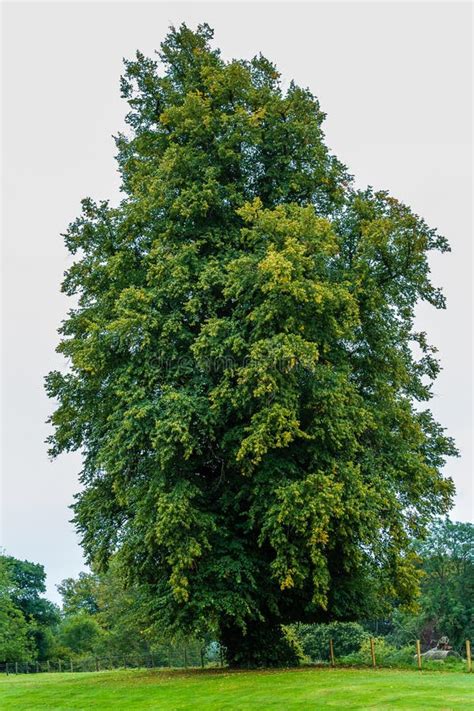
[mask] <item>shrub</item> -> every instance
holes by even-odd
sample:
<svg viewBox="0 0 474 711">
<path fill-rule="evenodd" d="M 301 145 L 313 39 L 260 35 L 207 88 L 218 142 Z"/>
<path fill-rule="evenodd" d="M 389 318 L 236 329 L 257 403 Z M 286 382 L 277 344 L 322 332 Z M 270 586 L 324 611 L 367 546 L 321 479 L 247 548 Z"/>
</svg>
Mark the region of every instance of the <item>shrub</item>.
<svg viewBox="0 0 474 711">
<path fill-rule="evenodd" d="M 362 643 L 370 637 L 360 624 L 353 622 L 334 622 L 327 624 L 299 625 L 294 627 L 295 632 L 301 643 L 305 655 L 314 661 L 329 659 L 329 647 L 330 639 L 333 639 L 335 656 L 340 657 L 358 651 Z"/>
<path fill-rule="evenodd" d="M 374 638 L 376 662 L 377 666 L 394 667 L 398 667 L 413 666 L 415 662 L 415 647 L 410 645 L 399 648 L 394 647 L 383 638 Z M 366 639 L 362 643 L 359 650 L 343 657 L 338 660 L 341 664 L 350 665 L 371 665 L 372 661 L 370 645 L 370 639 Z"/>
</svg>

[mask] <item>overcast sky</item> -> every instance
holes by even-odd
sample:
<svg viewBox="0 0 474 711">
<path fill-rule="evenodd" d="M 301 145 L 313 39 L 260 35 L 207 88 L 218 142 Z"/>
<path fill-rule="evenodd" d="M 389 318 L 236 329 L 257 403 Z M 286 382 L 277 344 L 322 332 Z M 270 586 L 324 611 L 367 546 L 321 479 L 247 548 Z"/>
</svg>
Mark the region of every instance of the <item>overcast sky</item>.
<svg viewBox="0 0 474 711">
<path fill-rule="evenodd" d="M 467 3 L 219 3 L 4 3 L 3 7 L 3 193 L 2 526 L 2 544 L 9 554 L 44 564 L 48 575 L 48 594 L 57 600 L 55 585 L 64 577 L 77 574 L 84 563 L 67 507 L 78 489 L 79 456 L 70 454 L 50 463 L 44 442 L 49 430 L 45 421 L 52 408 L 43 391 L 43 375 L 62 364 L 54 349 L 57 342 L 56 328 L 69 306 L 58 290 L 63 272 L 70 262 L 60 234 L 79 212 L 81 197 L 119 199 L 112 135 L 122 128 L 126 107 L 118 92 L 123 57 L 131 57 L 137 48 L 152 55 L 171 24 L 207 22 L 215 29 L 215 41 L 225 58 L 250 58 L 260 51 L 277 64 L 286 84 L 293 77 L 298 84 L 312 88 L 327 115 L 325 129 L 328 145 L 347 166 L 359 185 L 387 189 L 450 239 L 453 253 L 431 260 L 434 282 L 443 286 L 449 302 L 446 313 L 421 307 L 418 322 L 439 349 L 443 370 L 435 386 L 432 408 L 437 418 L 455 438 L 462 456 L 445 467 L 458 487 L 453 519 L 473 519 L 472 432 L 471 71 L 471 6 Z"/>
</svg>

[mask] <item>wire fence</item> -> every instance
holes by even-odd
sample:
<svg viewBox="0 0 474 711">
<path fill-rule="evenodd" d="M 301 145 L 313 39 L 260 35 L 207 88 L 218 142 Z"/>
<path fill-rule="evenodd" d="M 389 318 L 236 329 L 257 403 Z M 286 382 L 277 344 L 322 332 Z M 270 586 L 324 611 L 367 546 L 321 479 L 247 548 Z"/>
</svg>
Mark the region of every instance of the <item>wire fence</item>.
<svg viewBox="0 0 474 711">
<path fill-rule="evenodd" d="M 350 653 L 338 658 L 335 648 L 335 644 L 333 638 L 328 641 L 326 658 L 332 667 L 369 666 L 373 667 L 404 668 L 416 666 L 418 670 L 438 668 L 440 663 L 458 670 L 464 667 L 467 672 L 472 672 L 471 641 L 466 640 L 461 654 L 446 643 L 438 644 L 422 653 L 420 640 L 416 640 L 414 644 L 410 644 L 400 648 L 392 647 L 382 638 L 369 637 L 361 646 L 359 652 Z"/>
<path fill-rule="evenodd" d="M 0 673 L 8 674 L 30 674 L 63 672 L 94 672 L 117 669 L 186 669 L 224 666 L 224 660 L 219 645 L 207 646 L 201 646 L 196 644 L 178 646 L 163 645 L 143 654 L 115 654 L 77 658 L 24 661 L 13 661 L 0 663 Z"/>
<path fill-rule="evenodd" d="M 12 661 L 0 663 L 0 674 L 21 674 L 93 672 L 118 669 L 179 669 L 216 668 L 225 666 L 223 651 L 219 644 L 203 645 L 193 643 L 179 646 L 163 645 L 143 654 L 114 654 L 79 658 L 59 659 L 40 661 Z M 378 655 L 376 638 L 370 638 L 370 656 L 367 664 L 372 667 L 387 666 L 393 667 L 404 666 L 401 660 L 383 660 Z M 338 659 L 334 641 L 330 639 L 328 647 L 328 661 L 331 666 L 351 666 L 349 659 L 350 655 Z M 426 666 L 425 655 L 421 653 L 420 643 L 418 639 L 413 650 L 412 662 L 421 672 Z M 459 663 L 464 664 L 467 672 L 472 672 L 471 641 L 466 639 L 463 658 L 458 654 Z M 361 662 L 356 656 L 353 661 L 357 666 Z"/>
</svg>

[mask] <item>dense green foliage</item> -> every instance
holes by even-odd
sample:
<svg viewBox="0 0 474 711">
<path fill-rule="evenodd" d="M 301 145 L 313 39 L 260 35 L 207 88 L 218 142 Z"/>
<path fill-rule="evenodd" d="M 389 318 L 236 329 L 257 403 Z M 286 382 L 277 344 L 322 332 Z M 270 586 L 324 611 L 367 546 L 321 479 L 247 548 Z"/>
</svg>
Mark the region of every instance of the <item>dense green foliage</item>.
<svg viewBox="0 0 474 711">
<path fill-rule="evenodd" d="M 275 709 L 329 709 L 345 711 L 367 709 L 394 709 L 437 711 L 467 711 L 472 695 L 472 678 L 466 673 L 420 673 L 416 671 L 371 670 L 349 669 L 341 670 L 318 669 L 263 672 L 220 673 L 216 672 L 163 673 L 139 671 L 101 672 L 97 674 L 47 674 L 0 677 L 0 694 L 2 711 L 16 711 L 29 708 L 38 711 L 82 711 L 86 709 L 112 709 L 116 711 L 141 711 L 198 709 L 202 711 L 220 711 L 224 709 L 266 710 Z"/>
<path fill-rule="evenodd" d="M 11 590 L 12 584 L 10 576 L 10 572 L 4 556 L 0 556 L 0 661 L 10 661 L 16 659 L 31 659 L 33 654 L 31 641 L 28 636 L 28 625 L 22 612 L 14 603 L 11 596 Z"/>
<path fill-rule="evenodd" d="M 121 665 L 143 663 L 158 666 L 182 666 L 187 663 L 197 665 L 218 661 L 219 647 L 208 637 L 194 638 L 182 635 L 169 636 L 165 631 L 152 624 L 148 616 L 148 601 L 144 601 L 139 586 L 126 586 L 114 560 L 105 573 L 80 573 L 76 579 L 68 578 L 58 586 L 63 602 L 63 618 L 56 632 L 56 657 L 63 660 L 72 659 L 76 666 L 81 663 L 84 668 L 91 668 L 87 661 L 92 658 L 101 658 L 103 664 Z"/>
<path fill-rule="evenodd" d="M 333 642 L 335 654 L 339 657 L 358 651 L 365 640 L 369 638 L 369 634 L 362 625 L 354 622 L 334 622 L 329 624 L 299 625 L 296 629 L 296 633 L 301 642 L 304 653 L 309 659 L 314 661 L 321 660 L 328 660 L 330 657 L 330 640 L 334 641 Z"/>
<path fill-rule="evenodd" d="M 215 662 L 219 655 L 218 647 L 209 637 L 197 639 L 182 636 L 171 638 L 151 624 L 137 587 L 125 587 L 114 563 L 102 574 L 80 573 L 78 577 L 65 579 L 58 587 L 63 602 L 61 610 L 41 595 L 45 589 L 44 566 L 2 555 L 0 559 L 0 666 L 6 662 L 23 664 L 30 661 L 35 669 L 37 661 L 44 670 L 46 661 L 51 661 L 57 668 L 59 660 L 76 665 L 80 662 L 87 668 L 95 669 L 95 659 L 100 658 L 113 665 L 148 663 L 152 660 L 154 666 L 183 666 L 187 660 L 192 664 Z"/>
<path fill-rule="evenodd" d="M 91 573 L 80 572 L 77 578 L 66 578 L 56 587 L 62 598 L 62 610 L 66 616 L 86 613 L 93 615 L 99 612 L 99 600 L 101 584 L 101 580 L 99 576 Z"/>
<path fill-rule="evenodd" d="M 394 603 L 409 603 L 417 589 L 416 556 L 409 545 L 434 515 L 449 509 L 453 487 L 440 473 L 446 457 L 456 450 L 421 402 L 428 400 L 438 364 L 424 334 L 414 330 L 414 309 L 420 299 L 442 309 L 443 297 L 429 281 L 428 252 L 448 249 L 447 242 L 406 206 L 383 192 L 356 191 L 343 165 L 327 151 L 321 127 L 324 116 L 314 95 L 293 83 L 283 92 L 275 67 L 263 57 L 225 62 L 211 46 L 212 31 L 205 25 L 192 32 L 184 26 L 172 30 L 161 47 L 161 66 L 140 54 L 127 64 L 121 91 L 129 103 L 129 133 L 116 138 L 124 198 L 117 207 L 84 199 L 82 215 L 71 225 L 64 239 L 76 261 L 66 274 L 63 291 L 79 300 L 62 326 L 59 350 L 69 361 L 68 373 L 52 372 L 47 379 L 47 392 L 60 403 L 52 418 L 51 454 L 80 449 L 83 453 L 82 489 L 75 504 L 75 519 L 86 552 L 96 569 L 105 569 L 112 555 L 147 603 L 150 625 L 191 634 L 208 630 L 224 644 L 230 664 L 274 664 L 292 657 L 280 626 L 292 622 L 367 619 Z"/>
<path fill-rule="evenodd" d="M 59 611 L 55 605 L 42 596 L 45 591 L 45 571 L 42 565 L 19 560 L 11 556 L 0 555 L 0 661 L 44 659 L 51 655 L 52 648 L 53 630 L 59 619 Z"/>
<path fill-rule="evenodd" d="M 63 658 L 73 655 L 84 656 L 96 654 L 100 646 L 101 636 L 101 629 L 96 619 L 84 613 L 65 618 L 60 627 L 58 636 L 62 654 L 60 656 Z"/>
<path fill-rule="evenodd" d="M 424 649 L 435 645 L 436 641 L 443 636 L 448 636 L 451 645 L 459 652 L 463 652 L 466 639 L 474 640 L 474 525 L 469 523 L 453 522 L 448 520 L 436 522 L 427 540 L 416 546 L 421 559 L 422 578 L 418 614 L 412 614 L 398 610 L 394 613 L 389 631 L 389 637 L 396 645 L 411 644 L 416 639 L 421 639 Z"/>
<path fill-rule="evenodd" d="M 57 587 L 62 596 L 64 617 L 60 630 L 60 638 L 64 647 L 63 656 L 67 656 L 67 647 L 80 657 L 91 653 L 98 656 L 106 655 L 115 658 L 123 659 L 124 655 L 145 655 L 150 653 L 155 643 L 166 641 L 151 629 L 141 602 L 139 592 L 136 588 L 125 588 L 123 581 L 117 573 L 116 565 L 112 564 L 107 572 L 102 574 L 82 573 L 76 579 L 68 578 Z"/>
</svg>

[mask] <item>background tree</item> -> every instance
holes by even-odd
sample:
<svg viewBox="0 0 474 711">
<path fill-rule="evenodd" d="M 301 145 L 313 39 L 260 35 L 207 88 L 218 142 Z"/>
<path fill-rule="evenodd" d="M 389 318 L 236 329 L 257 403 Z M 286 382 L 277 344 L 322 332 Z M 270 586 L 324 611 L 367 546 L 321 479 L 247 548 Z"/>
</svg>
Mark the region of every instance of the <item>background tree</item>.
<svg viewBox="0 0 474 711">
<path fill-rule="evenodd" d="M 140 54 L 127 64 L 121 91 L 129 103 L 129 133 L 116 138 L 124 199 L 117 207 L 84 199 L 82 215 L 68 227 L 66 246 L 78 258 L 66 275 L 62 290 L 79 299 L 61 328 L 60 347 L 70 366 L 67 373 L 53 372 L 47 378 L 47 392 L 60 403 L 52 418 L 51 454 L 80 448 L 84 453 L 83 488 L 75 503 L 75 520 L 89 559 L 101 570 L 112 556 L 147 601 L 149 618 L 162 629 L 193 633 L 211 628 L 225 646 L 230 665 L 293 663 L 298 653 L 283 635 L 282 623 L 370 618 L 395 601 L 409 603 L 417 587 L 416 557 L 409 546 L 434 515 L 449 509 L 453 487 L 440 473 L 446 456 L 456 453 L 452 443 L 420 402 L 428 400 L 438 364 L 424 334 L 413 329 L 414 309 L 420 299 L 442 309 L 444 297 L 429 283 L 429 250 L 447 251 L 447 242 L 404 205 L 382 192 L 355 191 L 343 165 L 327 151 L 321 127 L 324 116 L 314 95 L 292 83 L 284 93 L 275 67 L 265 58 L 225 62 L 211 45 L 212 31 L 205 24 L 193 32 L 183 25 L 170 33 L 161 47 L 161 66 Z"/>
<path fill-rule="evenodd" d="M 43 596 L 46 590 L 46 574 L 43 565 L 26 561 L 22 561 L 11 556 L 5 556 L 4 561 L 7 568 L 11 584 L 11 596 L 13 601 L 22 611 L 26 616 L 41 624 L 48 625 L 58 620 L 58 608 Z"/>
<path fill-rule="evenodd" d="M 0 662 L 11 662 L 19 660 L 30 661 L 34 656 L 34 649 L 32 640 L 28 633 L 28 624 L 22 612 L 14 603 L 11 596 L 12 582 L 9 567 L 7 564 L 5 556 L 0 556 Z"/>
<path fill-rule="evenodd" d="M 97 574 L 80 572 L 77 578 L 65 578 L 57 587 L 62 599 L 62 607 L 63 613 L 67 616 L 80 614 L 84 612 L 94 616 L 99 610 L 99 604 L 98 599 L 100 583 L 100 578 Z"/>
<path fill-rule="evenodd" d="M 61 647 L 62 657 L 67 656 L 71 651 L 74 655 L 81 656 L 88 656 L 102 651 L 100 644 L 104 636 L 103 631 L 98 622 L 94 617 L 83 612 L 79 614 L 69 616 L 64 618 L 60 625 L 58 630 L 57 643 Z"/>
<path fill-rule="evenodd" d="M 8 590 L 4 592 L 14 610 L 21 614 L 21 621 L 17 614 L 19 628 L 24 629 L 31 643 L 32 654 L 40 660 L 47 658 L 51 654 L 53 642 L 53 630 L 60 620 L 59 610 L 56 605 L 45 598 L 43 594 L 46 590 L 45 580 L 46 576 L 43 566 L 29 561 L 22 561 L 11 556 L 0 556 L 5 576 L 4 580 L 8 580 Z"/>
<path fill-rule="evenodd" d="M 184 648 L 189 663 L 201 663 L 201 657 L 206 661 L 215 661 L 217 656 L 215 639 L 208 637 L 193 638 L 189 635 L 181 634 L 170 635 L 149 617 L 149 600 L 144 597 L 142 587 L 135 585 L 126 586 L 116 562 L 113 558 L 107 571 L 99 574 L 81 572 L 77 578 L 68 578 L 57 587 L 63 597 L 63 618 L 57 632 L 55 654 L 61 658 L 97 656 L 123 664 L 129 661 L 134 663 L 138 660 L 165 666 L 171 662 L 181 666 L 184 662 Z"/>
<path fill-rule="evenodd" d="M 412 614 L 397 610 L 394 614 L 390 636 L 395 643 L 400 644 L 412 643 L 415 639 L 420 638 L 425 648 L 433 646 L 441 636 L 448 636 L 452 646 L 459 651 L 463 652 L 465 640 L 474 638 L 474 525 L 469 523 L 455 522 L 447 520 L 435 522 L 428 538 L 417 546 L 421 559 L 422 578 L 418 613 Z"/>
<path fill-rule="evenodd" d="M 138 657 L 149 654 L 156 644 L 170 641 L 153 628 L 147 614 L 147 607 L 141 598 L 140 588 L 136 586 L 125 587 L 123 578 L 119 574 L 116 563 L 112 560 L 107 572 L 99 574 L 81 572 L 77 578 L 66 578 L 58 587 L 62 600 L 63 620 L 59 629 L 59 640 L 63 648 L 70 648 L 77 654 L 85 654 L 85 646 L 98 655 L 104 655 L 121 659 L 125 656 L 134 655 Z"/>
</svg>

